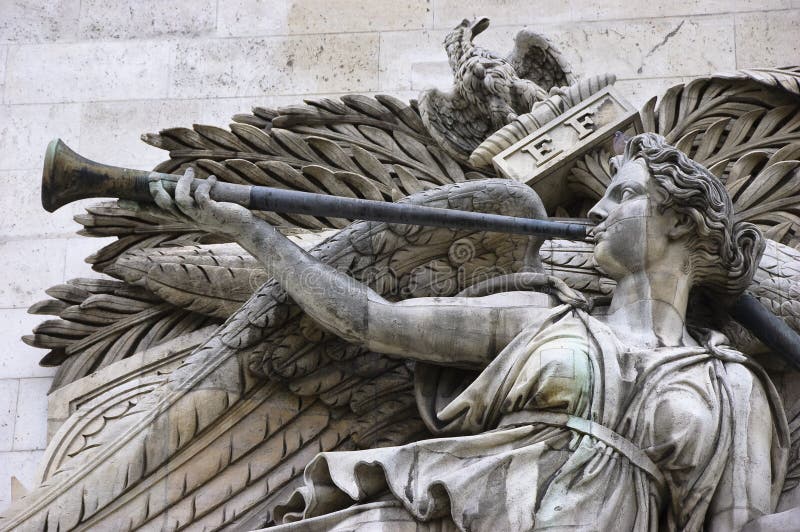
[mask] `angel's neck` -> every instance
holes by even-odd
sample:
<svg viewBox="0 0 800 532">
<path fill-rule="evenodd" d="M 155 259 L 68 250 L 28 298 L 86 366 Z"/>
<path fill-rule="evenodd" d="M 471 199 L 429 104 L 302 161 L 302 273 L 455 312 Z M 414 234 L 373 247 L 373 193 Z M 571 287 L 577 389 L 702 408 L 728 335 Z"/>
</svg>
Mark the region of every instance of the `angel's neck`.
<svg viewBox="0 0 800 532">
<path fill-rule="evenodd" d="M 685 326 L 686 311 L 691 284 L 691 279 L 687 275 L 670 271 L 638 272 L 619 279 L 605 321 L 625 343 L 643 347 L 676 346 L 685 345 L 691 341 Z"/>
</svg>

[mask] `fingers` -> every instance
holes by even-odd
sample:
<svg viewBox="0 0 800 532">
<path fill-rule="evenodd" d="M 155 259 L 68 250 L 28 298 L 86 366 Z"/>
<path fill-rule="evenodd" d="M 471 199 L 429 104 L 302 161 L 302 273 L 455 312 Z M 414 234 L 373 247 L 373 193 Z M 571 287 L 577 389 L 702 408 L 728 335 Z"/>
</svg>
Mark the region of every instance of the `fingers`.
<svg viewBox="0 0 800 532">
<path fill-rule="evenodd" d="M 201 208 L 207 208 L 211 203 L 210 192 L 217 182 L 217 178 L 211 174 L 207 179 L 200 183 L 200 184 L 195 191 L 194 196 L 198 206 Z"/>
<path fill-rule="evenodd" d="M 174 207 L 172 199 L 163 187 L 163 184 L 159 178 L 151 175 L 149 181 L 149 189 L 151 196 L 156 204 L 156 205 L 165 210 L 170 211 L 174 211 Z"/>
<path fill-rule="evenodd" d="M 186 217 L 183 210 L 175 199 L 171 197 L 164 187 L 163 183 L 159 177 L 151 174 L 149 181 L 149 191 L 155 203 L 161 210 L 169 213 L 178 220 L 186 221 Z M 194 171 L 187 171 L 186 175 L 180 179 L 188 178 L 189 185 L 191 182 L 191 177 Z"/>
<path fill-rule="evenodd" d="M 178 208 L 184 213 L 189 214 L 196 208 L 194 199 L 192 198 L 191 187 L 194 177 L 194 171 L 190 167 L 178 181 L 175 190 L 175 202 Z"/>
<path fill-rule="evenodd" d="M 174 194 L 174 201 L 165 189 L 163 183 L 155 175 L 150 178 L 149 186 L 151 194 L 157 206 L 162 210 L 167 211 L 180 220 L 212 232 L 218 228 L 221 209 L 219 205 L 211 199 L 210 192 L 217 182 L 216 177 L 212 176 L 204 180 L 194 180 L 195 173 L 192 168 L 188 168 L 184 175 L 180 177 L 175 185 Z M 196 183 L 194 192 L 191 190 Z"/>
</svg>

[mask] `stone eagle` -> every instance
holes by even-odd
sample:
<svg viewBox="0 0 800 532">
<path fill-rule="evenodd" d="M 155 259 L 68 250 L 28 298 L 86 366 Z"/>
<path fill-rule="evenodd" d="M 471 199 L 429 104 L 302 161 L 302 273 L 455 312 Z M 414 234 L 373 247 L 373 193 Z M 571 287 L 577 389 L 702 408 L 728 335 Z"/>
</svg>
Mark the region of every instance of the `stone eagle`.
<svg viewBox="0 0 800 532">
<path fill-rule="evenodd" d="M 444 43 L 454 80 L 454 87 L 448 91 L 433 89 L 422 92 L 419 99 L 420 114 L 429 132 L 450 155 L 459 158 L 467 157 L 482 142 L 493 133 L 515 119 L 518 115 L 530 112 L 536 103 L 545 99 L 551 89 L 571 85 L 577 80 L 566 60 L 548 39 L 526 28 L 516 35 L 514 48 L 508 55 L 503 56 L 474 44 L 473 40 L 490 25 L 487 17 L 473 21 L 465 19 L 446 36 Z"/>
</svg>

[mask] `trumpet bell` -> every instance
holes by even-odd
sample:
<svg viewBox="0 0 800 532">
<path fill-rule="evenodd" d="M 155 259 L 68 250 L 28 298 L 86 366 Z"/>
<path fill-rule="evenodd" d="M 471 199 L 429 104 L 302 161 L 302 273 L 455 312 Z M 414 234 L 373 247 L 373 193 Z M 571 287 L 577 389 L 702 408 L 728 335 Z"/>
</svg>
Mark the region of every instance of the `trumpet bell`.
<svg viewBox="0 0 800 532">
<path fill-rule="evenodd" d="M 45 155 L 42 179 L 41 200 L 43 208 L 49 212 L 53 212 L 59 208 L 74 201 L 90 198 L 121 198 L 147 202 L 150 198 L 148 179 L 150 172 L 122 168 L 98 163 L 82 157 L 72 150 L 60 139 L 55 139 L 49 143 Z"/>
</svg>

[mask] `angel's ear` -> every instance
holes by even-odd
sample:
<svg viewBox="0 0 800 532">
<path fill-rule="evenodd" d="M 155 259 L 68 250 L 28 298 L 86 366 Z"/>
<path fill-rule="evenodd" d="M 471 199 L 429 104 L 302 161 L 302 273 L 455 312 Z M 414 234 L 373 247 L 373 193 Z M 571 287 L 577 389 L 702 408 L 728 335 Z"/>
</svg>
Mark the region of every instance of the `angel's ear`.
<svg viewBox="0 0 800 532">
<path fill-rule="evenodd" d="M 671 240 L 678 240 L 692 234 L 695 230 L 693 219 L 688 214 L 675 212 L 673 217 L 672 224 L 668 232 L 668 235 Z"/>
</svg>

